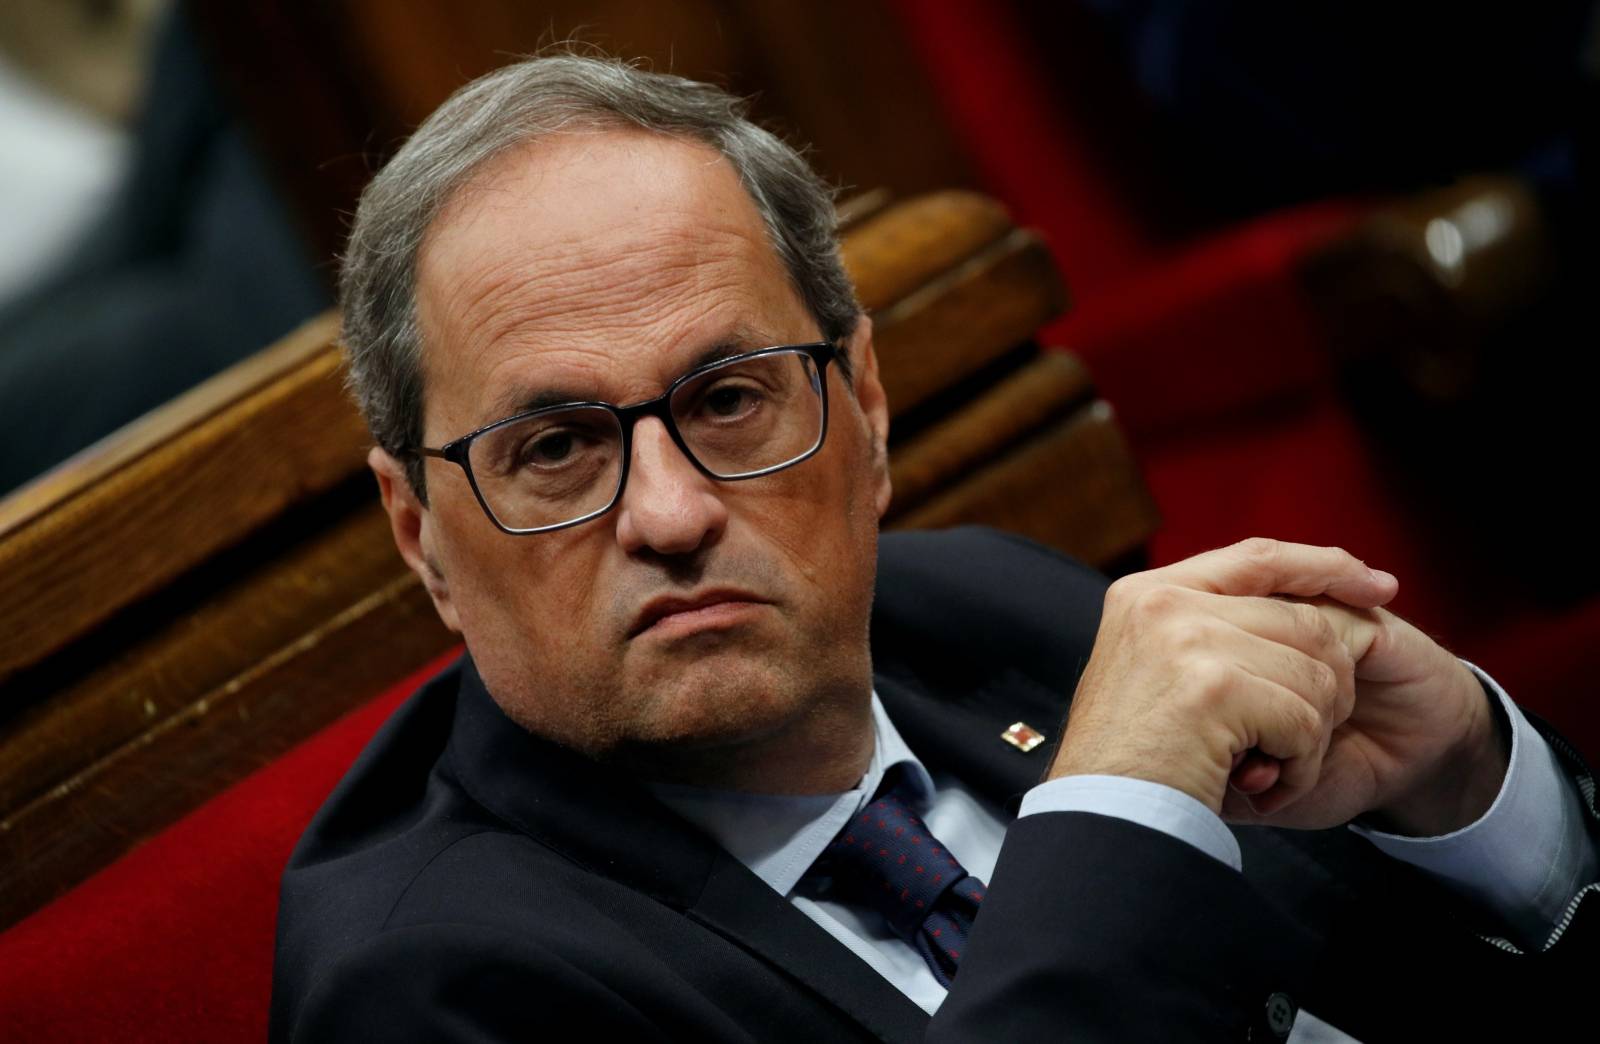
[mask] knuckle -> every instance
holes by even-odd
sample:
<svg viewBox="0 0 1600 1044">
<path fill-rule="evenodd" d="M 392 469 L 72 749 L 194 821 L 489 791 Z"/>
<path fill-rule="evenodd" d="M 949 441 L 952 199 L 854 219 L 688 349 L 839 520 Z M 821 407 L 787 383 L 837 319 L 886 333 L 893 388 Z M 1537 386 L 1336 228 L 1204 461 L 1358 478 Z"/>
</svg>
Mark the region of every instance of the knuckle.
<svg viewBox="0 0 1600 1044">
<path fill-rule="evenodd" d="M 1114 580 L 1105 591 L 1104 602 L 1108 609 L 1118 608 L 1129 604 L 1136 600 L 1138 593 L 1148 584 L 1141 580 L 1142 574 L 1131 574 Z"/>
<path fill-rule="evenodd" d="M 1180 654 L 1200 654 L 1214 643 L 1209 633 L 1209 629 L 1202 621 L 1192 618 L 1186 618 L 1170 623 L 1165 630 L 1165 643 L 1170 651 Z"/>
<path fill-rule="evenodd" d="M 1186 690 L 1192 700 L 1204 706 L 1213 706 L 1227 695 L 1233 685 L 1233 671 L 1229 664 L 1210 656 L 1189 657 L 1179 667 L 1187 682 Z"/>
<path fill-rule="evenodd" d="M 1235 550 L 1245 557 L 1257 559 L 1267 559 L 1277 554 L 1280 546 L 1279 541 L 1269 538 L 1256 536 L 1244 539 L 1234 545 Z"/>
<path fill-rule="evenodd" d="M 1307 642 L 1308 647 L 1316 649 L 1318 655 L 1342 664 L 1348 660 L 1348 649 L 1335 624 L 1325 612 L 1312 605 L 1301 603 L 1296 606 L 1299 627 Z"/>
<path fill-rule="evenodd" d="M 1295 618 L 1297 627 L 1305 634 L 1318 638 L 1333 634 L 1332 626 L 1324 614 L 1313 605 L 1305 602 L 1286 602 Z"/>
<path fill-rule="evenodd" d="M 1341 677 L 1353 675 L 1356 667 L 1356 658 L 1344 641 L 1335 633 L 1330 638 L 1328 644 L 1327 659 L 1332 667 Z"/>
<path fill-rule="evenodd" d="M 1290 716 L 1289 725 L 1295 747 L 1301 753 L 1312 751 L 1320 746 L 1323 727 L 1322 715 L 1313 707 L 1303 702 L 1298 704 Z"/>
<path fill-rule="evenodd" d="M 1350 656 L 1350 646 L 1345 644 L 1338 628 L 1334 628 L 1333 622 L 1321 614 L 1317 613 L 1318 625 L 1314 635 L 1318 650 L 1329 664 L 1343 668 L 1354 668 L 1355 662 Z"/>
<path fill-rule="evenodd" d="M 1311 682 L 1314 694 L 1325 702 L 1329 702 L 1336 697 L 1339 690 L 1339 678 L 1338 673 L 1331 665 L 1319 660 L 1313 660 L 1310 668 Z"/>
<path fill-rule="evenodd" d="M 1143 585 L 1128 604 L 1129 615 L 1142 622 L 1153 623 L 1166 619 L 1174 614 L 1182 599 L 1179 590 L 1167 584 Z"/>
<path fill-rule="evenodd" d="M 1281 545 L 1279 541 L 1263 537 L 1250 537 L 1232 546 L 1241 563 L 1241 576 L 1256 584 L 1266 581 L 1275 575 L 1281 559 Z"/>
</svg>

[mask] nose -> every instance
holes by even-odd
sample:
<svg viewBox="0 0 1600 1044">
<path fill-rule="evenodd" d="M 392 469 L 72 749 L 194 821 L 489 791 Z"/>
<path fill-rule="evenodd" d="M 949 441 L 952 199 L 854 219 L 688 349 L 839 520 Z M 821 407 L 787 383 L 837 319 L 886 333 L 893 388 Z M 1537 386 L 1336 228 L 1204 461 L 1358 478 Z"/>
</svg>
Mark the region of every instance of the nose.
<svg viewBox="0 0 1600 1044">
<path fill-rule="evenodd" d="M 634 425 L 629 475 L 617 511 L 617 537 L 622 549 L 632 554 L 647 550 L 666 555 L 686 554 L 715 541 L 727 524 L 727 509 L 721 498 L 718 484 L 701 473 L 677 446 L 659 419 L 645 416 Z"/>
</svg>

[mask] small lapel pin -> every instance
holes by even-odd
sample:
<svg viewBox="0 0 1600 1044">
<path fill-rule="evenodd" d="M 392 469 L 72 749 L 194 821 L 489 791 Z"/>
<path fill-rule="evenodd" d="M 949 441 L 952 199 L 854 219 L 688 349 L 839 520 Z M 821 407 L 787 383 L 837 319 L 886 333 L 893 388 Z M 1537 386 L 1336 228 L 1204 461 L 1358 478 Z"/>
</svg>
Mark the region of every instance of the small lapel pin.
<svg viewBox="0 0 1600 1044">
<path fill-rule="evenodd" d="M 1032 751 L 1046 740 L 1046 736 L 1023 722 L 1019 721 L 1010 726 L 1000 734 L 1000 738 L 1024 753 Z"/>
</svg>

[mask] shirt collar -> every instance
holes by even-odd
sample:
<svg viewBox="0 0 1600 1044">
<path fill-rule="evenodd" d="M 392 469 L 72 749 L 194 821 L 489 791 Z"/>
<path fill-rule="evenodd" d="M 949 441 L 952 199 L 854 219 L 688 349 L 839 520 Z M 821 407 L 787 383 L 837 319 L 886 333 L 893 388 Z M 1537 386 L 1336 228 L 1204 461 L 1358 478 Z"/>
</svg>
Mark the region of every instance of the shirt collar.
<svg viewBox="0 0 1600 1044">
<path fill-rule="evenodd" d="M 872 797 L 889 768 L 904 764 L 903 785 L 909 787 L 916 804 L 924 809 L 934 796 L 932 777 L 895 729 L 875 691 L 871 698 L 874 749 L 866 772 L 855 788 L 836 795 L 775 795 L 716 790 L 673 784 L 649 784 L 649 789 L 664 804 L 701 829 L 782 896 L 788 894 L 852 816 Z"/>
</svg>

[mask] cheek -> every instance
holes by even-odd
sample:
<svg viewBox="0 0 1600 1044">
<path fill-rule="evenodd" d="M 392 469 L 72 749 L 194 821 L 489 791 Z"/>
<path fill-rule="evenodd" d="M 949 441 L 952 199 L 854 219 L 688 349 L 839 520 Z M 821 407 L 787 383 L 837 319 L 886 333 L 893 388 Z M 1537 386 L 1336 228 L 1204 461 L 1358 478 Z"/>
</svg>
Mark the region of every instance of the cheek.
<svg viewBox="0 0 1600 1044">
<path fill-rule="evenodd" d="M 801 577 L 812 585 L 836 592 L 875 562 L 877 519 L 870 482 L 870 472 L 856 439 L 840 439 L 837 445 L 832 444 L 834 433 L 830 431 L 830 445 L 810 461 L 771 477 L 772 487 L 753 500 L 745 516 L 753 530 L 783 551 Z"/>
<path fill-rule="evenodd" d="M 490 655 L 541 659 L 541 651 L 572 647 L 590 616 L 593 584 L 597 569 L 592 539 L 574 539 L 562 533 L 512 537 L 467 518 L 455 532 L 468 534 L 450 543 L 444 563 L 446 579 L 465 633 L 496 647 L 483 650 Z"/>
<path fill-rule="evenodd" d="M 471 653 L 489 689 L 503 710 L 523 727 L 580 749 L 606 731 L 601 725 L 603 709 L 615 701 L 612 691 L 620 672 L 619 651 L 612 639 L 610 603 L 600 600 L 602 567 L 593 550 L 594 541 L 569 544 L 554 533 L 479 544 L 458 554 L 451 590 Z"/>
</svg>

